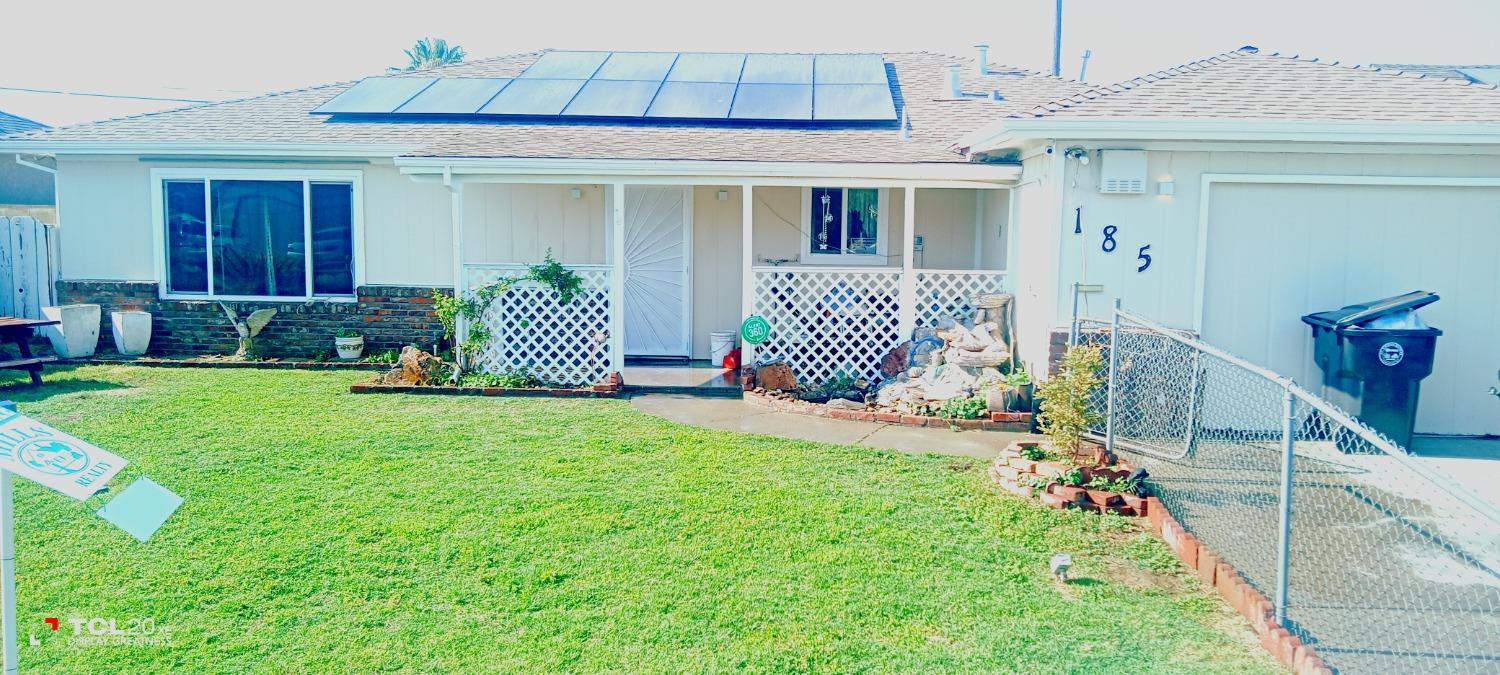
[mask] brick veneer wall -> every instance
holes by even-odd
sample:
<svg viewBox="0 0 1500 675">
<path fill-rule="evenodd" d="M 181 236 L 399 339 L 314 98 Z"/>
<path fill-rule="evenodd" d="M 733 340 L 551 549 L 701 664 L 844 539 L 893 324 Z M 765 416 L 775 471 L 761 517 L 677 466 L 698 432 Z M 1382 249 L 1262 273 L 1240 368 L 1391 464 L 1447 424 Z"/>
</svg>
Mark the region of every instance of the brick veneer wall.
<svg viewBox="0 0 1500 675">
<path fill-rule="evenodd" d="M 334 332 L 343 327 L 358 330 L 364 337 L 366 354 L 415 343 L 429 349 L 442 335 L 442 328 L 433 310 L 432 289 L 394 286 L 361 286 L 355 302 L 225 302 L 243 318 L 258 309 L 275 308 L 278 312 L 257 337 L 258 346 L 264 356 L 309 358 L 333 349 Z M 88 303 L 101 305 L 100 352 L 110 352 L 114 349 L 109 312 L 117 310 L 144 310 L 152 313 L 152 338 L 149 353 L 168 356 L 183 356 L 235 352 L 239 337 L 216 301 L 198 300 L 166 300 L 158 297 L 158 285 L 154 282 L 65 280 L 57 282 L 57 296 L 59 304 Z"/>
</svg>

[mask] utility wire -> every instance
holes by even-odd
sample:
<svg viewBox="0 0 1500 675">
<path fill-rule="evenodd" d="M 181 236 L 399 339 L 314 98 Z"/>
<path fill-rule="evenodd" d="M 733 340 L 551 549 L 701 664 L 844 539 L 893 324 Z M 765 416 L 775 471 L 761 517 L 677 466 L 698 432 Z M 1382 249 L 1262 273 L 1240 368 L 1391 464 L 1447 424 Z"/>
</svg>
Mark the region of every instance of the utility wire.
<svg viewBox="0 0 1500 675">
<path fill-rule="evenodd" d="M 8 86 L 0 85 L 0 91 L 14 91 L 18 92 L 52 94 L 117 99 L 170 102 L 195 103 L 213 103 L 213 100 L 165 97 L 124 95 L 89 92 L 82 92 L 48 89 Z"/>
</svg>

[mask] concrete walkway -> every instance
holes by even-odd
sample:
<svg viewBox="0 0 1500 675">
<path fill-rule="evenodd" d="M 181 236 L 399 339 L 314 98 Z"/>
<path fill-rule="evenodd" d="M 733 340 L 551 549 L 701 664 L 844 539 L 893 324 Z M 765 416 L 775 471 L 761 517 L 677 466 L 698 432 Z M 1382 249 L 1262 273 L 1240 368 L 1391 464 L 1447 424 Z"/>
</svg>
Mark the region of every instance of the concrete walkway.
<svg viewBox="0 0 1500 675">
<path fill-rule="evenodd" d="M 991 459 L 1011 440 L 1033 438 L 1029 434 L 976 430 L 955 432 L 947 429 L 902 426 L 884 423 L 837 420 L 769 410 L 740 399 L 714 399 L 672 394 L 649 394 L 632 397 L 631 404 L 640 411 L 675 422 L 703 427 L 838 444 L 855 444 L 916 454 L 934 454 Z"/>
</svg>

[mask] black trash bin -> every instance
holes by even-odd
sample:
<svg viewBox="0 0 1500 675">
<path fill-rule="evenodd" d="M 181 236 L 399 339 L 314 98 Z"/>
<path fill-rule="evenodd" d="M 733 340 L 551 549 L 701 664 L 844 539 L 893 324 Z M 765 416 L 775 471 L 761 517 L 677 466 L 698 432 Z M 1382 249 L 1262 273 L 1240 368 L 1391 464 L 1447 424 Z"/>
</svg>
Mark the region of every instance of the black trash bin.
<svg viewBox="0 0 1500 675">
<path fill-rule="evenodd" d="M 1352 305 L 1336 310 L 1302 316 L 1302 321 L 1312 327 L 1315 361 L 1323 372 L 1324 383 L 1348 395 L 1349 401 L 1339 401 L 1364 423 L 1404 447 L 1410 448 L 1421 380 L 1432 373 L 1436 339 L 1443 331 L 1425 325 L 1416 314 L 1416 310 L 1437 301 L 1438 295 L 1422 291 Z"/>
</svg>

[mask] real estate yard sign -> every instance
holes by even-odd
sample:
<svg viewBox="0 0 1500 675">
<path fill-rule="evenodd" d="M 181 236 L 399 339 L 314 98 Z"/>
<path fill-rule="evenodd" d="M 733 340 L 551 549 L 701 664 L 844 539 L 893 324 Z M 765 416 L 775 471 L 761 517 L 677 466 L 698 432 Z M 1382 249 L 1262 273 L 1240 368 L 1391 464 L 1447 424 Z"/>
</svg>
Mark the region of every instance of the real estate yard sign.
<svg viewBox="0 0 1500 675">
<path fill-rule="evenodd" d="M 0 469 L 11 472 L 79 500 L 85 500 L 104 487 L 128 462 L 123 458 L 18 413 L 0 409 Z"/>
</svg>

